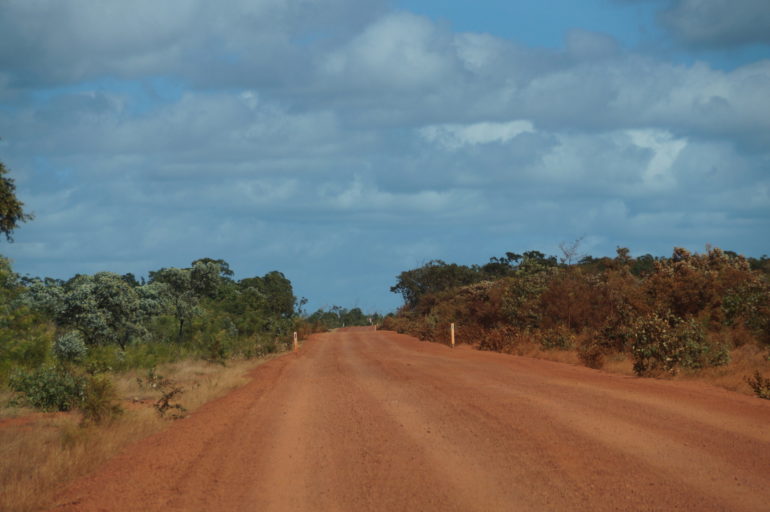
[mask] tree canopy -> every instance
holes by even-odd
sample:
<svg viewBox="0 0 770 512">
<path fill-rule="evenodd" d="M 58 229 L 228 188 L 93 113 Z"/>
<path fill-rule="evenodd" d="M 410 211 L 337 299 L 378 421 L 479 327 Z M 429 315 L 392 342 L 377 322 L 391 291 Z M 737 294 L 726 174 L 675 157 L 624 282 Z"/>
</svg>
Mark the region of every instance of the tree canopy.
<svg viewBox="0 0 770 512">
<path fill-rule="evenodd" d="M 4 234 L 8 241 L 13 241 L 12 233 L 17 228 L 19 223 L 33 219 L 32 215 L 24 212 L 23 207 L 23 203 L 19 201 L 15 194 L 15 181 L 7 175 L 8 171 L 2 162 L 0 162 L 0 233 Z"/>
</svg>

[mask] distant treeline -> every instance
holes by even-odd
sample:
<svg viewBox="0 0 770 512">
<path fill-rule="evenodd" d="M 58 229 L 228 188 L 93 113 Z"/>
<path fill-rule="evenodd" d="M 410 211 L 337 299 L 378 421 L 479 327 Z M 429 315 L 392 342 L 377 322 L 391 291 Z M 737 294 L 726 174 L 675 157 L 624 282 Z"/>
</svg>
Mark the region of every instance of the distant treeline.
<svg viewBox="0 0 770 512">
<path fill-rule="evenodd" d="M 376 313 L 366 314 L 360 308 L 356 307 L 349 310 L 345 308 L 335 305 L 328 309 L 321 308 L 305 318 L 305 322 L 315 331 L 326 330 L 349 326 L 358 326 L 377 325 L 381 323 L 383 318 L 380 314 Z"/>
<path fill-rule="evenodd" d="M 221 362 L 233 357 L 255 357 L 284 348 L 301 324 L 291 283 L 280 271 L 234 281 L 228 262 L 207 258 L 194 261 L 187 268 L 163 268 L 150 272 L 147 280 L 138 281 L 133 275 L 102 272 L 91 275 L 77 275 L 67 280 L 21 277 L 14 273 L 7 259 L 0 257 L 0 385 L 7 384 L 22 394 L 54 392 L 70 398 L 83 390 L 75 386 L 71 394 L 60 390 L 73 383 L 84 387 L 90 376 L 141 367 L 150 368 L 158 364 L 189 357 Z M 44 395 L 41 408 L 68 408 L 68 403 L 47 403 Z"/>
<path fill-rule="evenodd" d="M 609 354 L 622 353 L 633 357 L 635 371 L 641 375 L 678 371 L 679 367 L 695 369 L 728 363 L 730 348 L 749 343 L 770 346 L 770 258 L 745 258 L 733 252 L 709 247 L 704 254 L 692 254 L 683 248 L 675 248 L 671 257 L 632 256 L 627 248 L 618 248 L 616 258 L 577 257 L 577 244 L 562 247 L 563 256 L 557 258 L 534 250 L 520 254 L 509 252 L 482 265 L 465 266 L 434 260 L 418 268 L 402 272 L 390 291 L 403 295 L 404 307 L 384 320 L 384 327 L 435 341 L 448 342 L 449 323 L 456 322 L 459 342 L 478 343 L 483 350 L 514 351 L 518 343 L 537 343 L 544 349 L 577 349 L 581 359 L 588 366 L 601 367 Z"/>
</svg>

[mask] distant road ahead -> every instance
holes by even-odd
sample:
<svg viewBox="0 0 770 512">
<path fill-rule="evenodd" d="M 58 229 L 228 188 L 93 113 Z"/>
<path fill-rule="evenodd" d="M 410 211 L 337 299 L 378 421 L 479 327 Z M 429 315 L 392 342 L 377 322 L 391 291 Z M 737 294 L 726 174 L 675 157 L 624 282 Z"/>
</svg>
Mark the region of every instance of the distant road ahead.
<svg viewBox="0 0 770 512">
<path fill-rule="evenodd" d="M 442 346 L 387 332 L 350 330 L 314 336 L 296 353 L 280 357 L 255 369 L 251 383 L 208 405 L 159 434 L 142 441 L 106 464 L 97 474 L 78 482 L 59 497 L 57 511 L 549 511 L 603 510 L 770 511 L 770 403 L 698 384 L 638 379 L 537 360 Z"/>
</svg>

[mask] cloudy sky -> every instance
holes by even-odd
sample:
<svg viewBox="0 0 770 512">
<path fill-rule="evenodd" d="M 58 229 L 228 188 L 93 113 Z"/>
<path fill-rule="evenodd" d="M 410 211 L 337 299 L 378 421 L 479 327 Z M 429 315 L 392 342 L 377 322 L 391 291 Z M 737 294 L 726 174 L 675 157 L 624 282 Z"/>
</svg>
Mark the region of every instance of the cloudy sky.
<svg viewBox="0 0 770 512">
<path fill-rule="evenodd" d="M 436 258 L 462 263 L 483 263 L 491 256 L 534 249 L 558 255 L 558 244 L 583 237 L 581 252 L 597 256 L 613 254 L 617 245 L 631 248 L 633 254 L 669 255 L 674 245 L 702 251 L 706 243 L 757 257 L 770 251 L 770 5 L 767 0 L 383 0 L 133 0 L 0 0 L 0 157 L 16 180 L 18 195 L 37 218 L 16 231 L 16 242 L 0 247 L 19 273 L 62 278 L 104 270 L 141 275 L 160 267 L 183 266 L 200 257 L 224 258 L 241 278 L 277 269 L 285 273 L 312 309 L 333 304 L 387 312 L 401 302 L 389 289 L 398 273 Z"/>
</svg>

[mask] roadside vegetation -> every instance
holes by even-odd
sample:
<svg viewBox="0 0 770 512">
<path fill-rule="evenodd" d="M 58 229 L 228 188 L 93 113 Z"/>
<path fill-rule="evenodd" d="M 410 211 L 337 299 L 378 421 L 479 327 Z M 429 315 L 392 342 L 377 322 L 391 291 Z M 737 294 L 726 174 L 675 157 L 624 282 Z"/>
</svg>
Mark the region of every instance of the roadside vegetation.
<svg viewBox="0 0 770 512">
<path fill-rule="evenodd" d="M 89 471 L 130 442 L 163 428 L 168 421 L 185 417 L 199 405 L 244 382 L 247 370 L 289 347 L 293 331 L 302 329 L 291 284 L 279 271 L 263 275 L 235 281 L 226 261 L 207 259 L 195 260 L 188 268 L 164 268 L 150 273 L 148 281 L 137 281 L 133 276 L 102 272 L 92 275 L 77 275 L 66 281 L 16 276 L 7 259 L 0 257 L 0 489 L 0 510 L 17 511 L 40 510 L 69 481 Z"/>
<path fill-rule="evenodd" d="M 0 256 L 0 490 L 0 511 L 32 511 L 47 506 L 54 493 L 71 480 L 93 468 L 128 443 L 158 430 L 170 420 L 182 418 L 209 400 L 245 382 L 247 371 L 266 359 L 290 347 L 294 330 L 305 336 L 317 327 L 305 321 L 300 313 L 306 299 L 296 300 L 291 282 L 279 271 L 237 280 L 227 261 L 202 257 L 183 268 L 166 267 L 149 272 L 147 279 L 106 271 L 63 279 L 17 275 L 8 259 Z M 15 183 L 0 162 L 0 233 L 10 242 L 20 224 L 34 219 L 15 196 Z"/>
<path fill-rule="evenodd" d="M 695 255 L 682 248 L 675 248 L 671 257 L 632 256 L 627 248 L 618 248 L 616 258 L 577 257 L 577 243 L 562 246 L 563 255 L 559 258 L 534 251 L 497 257 L 482 265 L 464 266 L 436 260 L 400 274 L 391 290 L 402 295 L 405 305 L 395 314 L 385 318 L 383 327 L 441 343 L 449 343 L 449 323 L 456 323 L 457 342 L 476 344 L 480 349 L 555 359 L 644 376 L 673 376 L 702 378 L 721 386 L 767 398 L 767 378 L 763 376 L 770 368 L 770 258 L 749 258 L 713 247 Z"/>
</svg>

